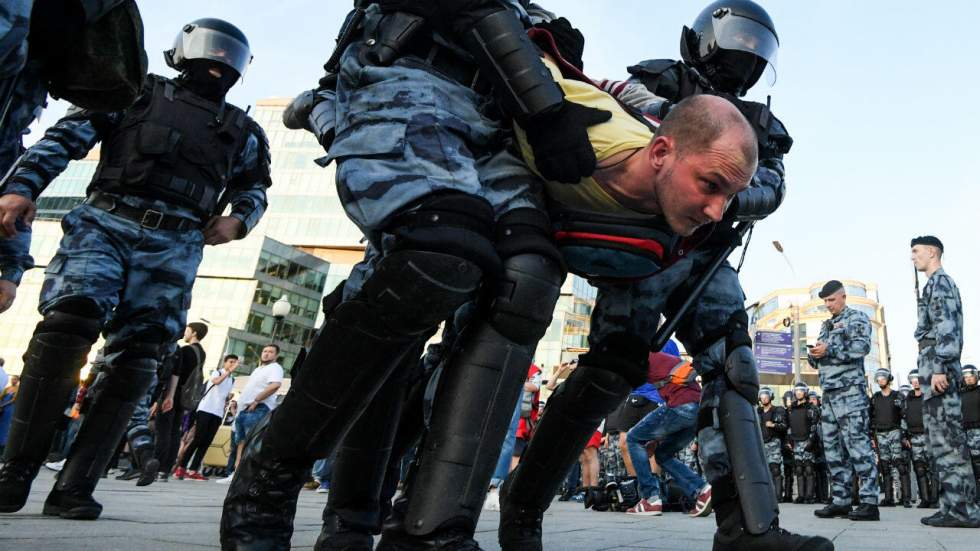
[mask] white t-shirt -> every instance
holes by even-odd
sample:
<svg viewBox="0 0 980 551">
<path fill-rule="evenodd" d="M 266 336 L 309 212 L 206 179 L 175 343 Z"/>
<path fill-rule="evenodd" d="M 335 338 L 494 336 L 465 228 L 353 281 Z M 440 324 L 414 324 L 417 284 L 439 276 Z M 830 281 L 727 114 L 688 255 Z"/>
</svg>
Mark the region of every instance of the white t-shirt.
<svg viewBox="0 0 980 551">
<path fill-rule="evenodd" d="M 239 412 L 254 402 L 257 396 L 271 383 L 281 383 L 283 379 L 283 369 L 278 363 L 274 362 L 266 365 L 261 365 L 252 372 L 238 400 Z M 271 411 L 276 407 L 276 394 L 274 393 L 262 401 Z"/>
<path fill-rule="evenodd" d="M 223 417 L 226 399 L 233 387 L 233 376 L 226 377 L 217 387 L 213 388 L 214 384 L 210 380 L 216 377 L 219 377 L 221 373 L 218 369 L 211 373 L 207 382 L 206 391 L 198 406 L 197 410 L 211 414 L 219 417 Z"/>
</svg>

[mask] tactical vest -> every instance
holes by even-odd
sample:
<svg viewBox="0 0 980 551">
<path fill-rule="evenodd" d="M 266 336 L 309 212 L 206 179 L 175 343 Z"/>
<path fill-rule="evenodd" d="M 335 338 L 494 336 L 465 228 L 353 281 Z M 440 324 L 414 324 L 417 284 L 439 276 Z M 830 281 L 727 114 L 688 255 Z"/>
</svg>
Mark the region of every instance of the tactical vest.
<svg viewBox="0 0 980 551">
<path fill-rule="evenodd" d="M 872 427 L 878 431 L 888 431 L 896 429 L 900 427 L 901 414 L 900 409 L 897 403 L 897 393 L 893 393 L 888 396 L 883 395 L 881 392 L 876 392 L 872 398 L 872 402 L 874 409 L 874 417 L 871 421 Z"/>
<path fill-rule="evenodd" d="M 905 415 L 908 431 L 910 434 L 925 434 L 925 429 L 923 415 L 923 405 L 924 401 L 922 395 L 916 396 L 910 392 L 906 399 L 906 404 Z"/>
<path fill-rule="evenodd" d="M 789 426 L 791 439 L 795 441 L 803 441 L 809 439 L 812 423 L 812 418 L 808 404 L 801 406 L 795 405 L 789 411 Z"/>
<path fill-rule="evenodd" d="M 235 159 L 247 140 L 246 115 L 241 109 L 226 103 L 218 104 L 200 97 L 171 80 L 151 74 L 144 94 L 126 113 L 119 125 L 102 143 L 101 158 L 90 188 L 106 192 L 140 196 L 163 201 L 192 209 L 205 219 L 215 213 L 221 195 L 231 178 Z"/>
<path fill-rule="evenodd" d="M 971 387 L 964 386 L 960 394 L 962 406 L 963 426 L 966 429 L 980 428 L 980 386 L 975 385 Z"/>
<path fill-rule="evenodd" d="M 760 426 L 764 442 L 769 442 L 779 437 L 773 428 L 766 426 L 767 422 L 771 421 L 777 424 L 782 423 L 782 413 L 778 410 L 782 409 L 774 406 L 767 412 L 760 406 L 758 409 L 758 416 L 760 420 Z"/>
</svg>

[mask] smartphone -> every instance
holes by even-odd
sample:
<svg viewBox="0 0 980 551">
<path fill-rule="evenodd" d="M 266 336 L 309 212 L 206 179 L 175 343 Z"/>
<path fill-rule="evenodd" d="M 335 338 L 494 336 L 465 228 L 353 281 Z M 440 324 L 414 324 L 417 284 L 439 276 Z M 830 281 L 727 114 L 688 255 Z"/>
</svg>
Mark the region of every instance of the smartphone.
<svg viewBox="0 0 980 551">
<path fill-rule="evenodd" d="M 815 345 L 808 344 L 807 343 L 806 348 L 810 349 L 814 348 Z"/>
</svg>

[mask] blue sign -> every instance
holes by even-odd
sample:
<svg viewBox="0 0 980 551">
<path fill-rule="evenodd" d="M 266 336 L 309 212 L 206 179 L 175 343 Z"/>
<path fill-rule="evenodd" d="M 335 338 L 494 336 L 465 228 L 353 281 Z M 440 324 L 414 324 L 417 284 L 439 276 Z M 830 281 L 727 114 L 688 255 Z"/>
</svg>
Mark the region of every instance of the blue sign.
<svg viewBox="0 0 980 551">
<path fill-rule="evenodd" d="M 793 374 L 793 342 L 792 333 L 788 332 L 766 331 L 757 331 L 755 335 L 754 351 L 757 361 L 758 370 L 763 373 L 788 374 Z"/>
</svg>

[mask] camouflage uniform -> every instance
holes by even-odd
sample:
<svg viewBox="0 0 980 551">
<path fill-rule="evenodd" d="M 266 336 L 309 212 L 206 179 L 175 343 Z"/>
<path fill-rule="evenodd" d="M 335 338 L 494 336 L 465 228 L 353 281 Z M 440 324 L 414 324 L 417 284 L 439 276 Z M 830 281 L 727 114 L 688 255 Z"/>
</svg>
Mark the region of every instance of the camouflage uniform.
<svg viewBox="0 0 980 551">
<path fill-rule="evenodd" d="M 958 288 L 941 267 L 931 275 L 923 290 L 918 303 L 918 324 L 914 335 L 919 344 L 918 368 L 920 385 L 924 396 L 924 417 L 930 448 L 940 480 L 940 513 L 950 516 L 959 521 L 970 522 L 980 521 L 980 510 L 974 502 L 976 495 L 976 485 L 970 465 L 966 439 L 962 426 L 962 413 L 959 393 L 960 379 L 960 359 L 963 331 L 962 306 Z M 934 374 L 945 374 L 950 385 L 945 393 L 938 394 L 930 387 Z"/>
<path fill-rule="evenodd" d="M 846 306 L 841 312 L 822 324 L 819 340 L 827 344 L 827 354 L 821 359 L 809 358 L 809 363 L 819 371 L 819 380 L 824 391 L 821 424 L 825 460 L 830 470 L 833 504 L 842 506 L 851 504 L 850 488 L 852 472 L 858 474 L 860 502 L 864 504 L 877 505 L 879 493 L 877 469 L 869 435 L 868 397 L 865 390 L 864 356 L 870 352 L 871 324 L 866 314 Z"/>
<path fill-rule="evenodd" d="M 776 464 L 781 466 L 783 459 L 782 460 L 781 441 L 777 438 L 764 443 L 766 457 L 768 464 Z"/>
</svg>

